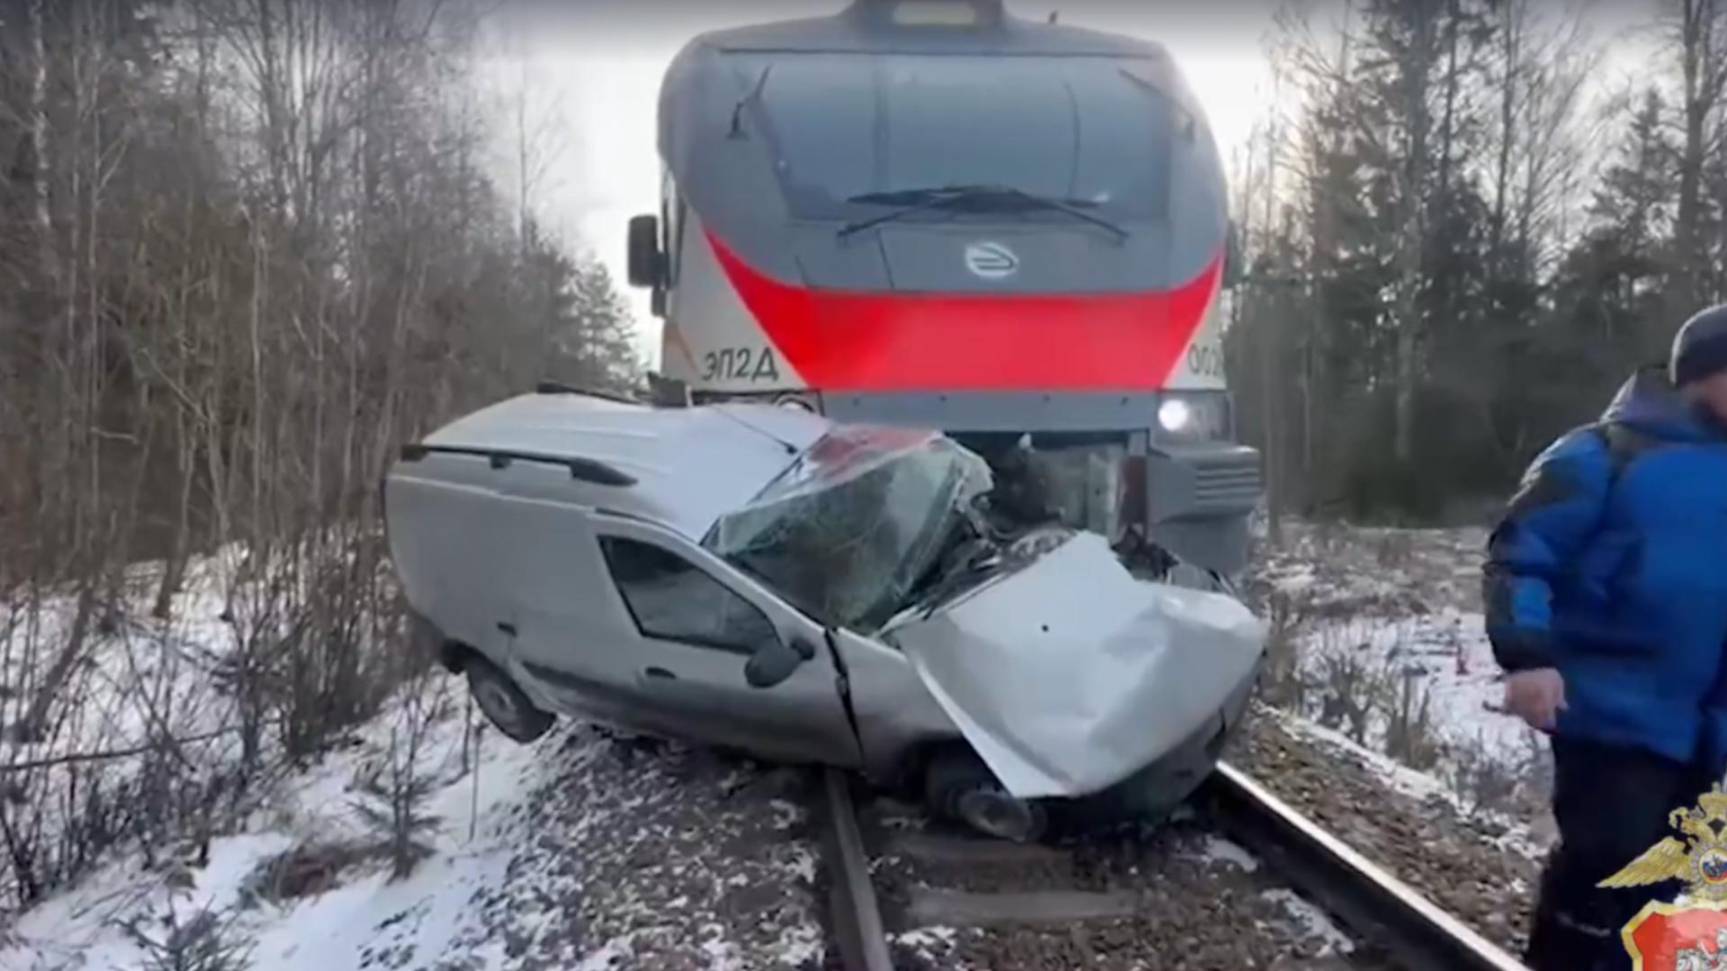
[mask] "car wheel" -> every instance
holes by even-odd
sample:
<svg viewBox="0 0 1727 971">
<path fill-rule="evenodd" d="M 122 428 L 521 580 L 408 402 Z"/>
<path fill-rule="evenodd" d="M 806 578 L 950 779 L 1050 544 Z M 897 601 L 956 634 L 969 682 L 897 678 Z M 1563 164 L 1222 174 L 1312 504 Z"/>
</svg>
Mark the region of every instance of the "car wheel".
<svg viewBox="0 0 1727 971">
<path fill-rule="evenodd" d="M 503 734 L 520 743 L 531 742 L 545 733 L 554 721 L 553 716 L 537 708 L 510 679 L 489 662 L 476 656 L 469 656 L 464 665 L 471 694 L 489 721 Z"/>
<path fill-rule="evenodd" d="M 938 754 L 926 769 L 926 800 L 931 811 L 940 817 L 960 822 L 989 836 L 1019 842 L 1034 842 L 1047 831 L 1048 821 L 1044 807 L 1036 802 L 1013 796 L 1003 788 L 985 764 L 970 751 L 949 750 Z"/>
</svg>

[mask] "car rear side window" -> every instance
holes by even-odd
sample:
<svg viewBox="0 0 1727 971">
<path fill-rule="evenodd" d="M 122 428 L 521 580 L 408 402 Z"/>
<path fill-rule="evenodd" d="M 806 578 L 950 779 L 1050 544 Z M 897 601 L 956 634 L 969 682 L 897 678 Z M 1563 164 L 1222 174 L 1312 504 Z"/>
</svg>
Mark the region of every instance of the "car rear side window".
<svg viewBox="0 0 1727 971">
<path fill-rule="evenodd" d="M 764 612 L 682 557 L 659 546 L 619 537 L 603 537 L 600 543 L 613 578 L 640 632 L 647 637 L 677 641 L 741 653 L 752 653 L 778 636 Z"/>
</svg>

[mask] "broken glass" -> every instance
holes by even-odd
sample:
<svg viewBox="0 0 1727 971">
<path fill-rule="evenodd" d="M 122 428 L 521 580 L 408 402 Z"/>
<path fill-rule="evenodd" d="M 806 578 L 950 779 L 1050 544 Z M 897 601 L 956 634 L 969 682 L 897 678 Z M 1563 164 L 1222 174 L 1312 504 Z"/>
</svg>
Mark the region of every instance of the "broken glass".
<svg viewBox="0 0 1727 971">
<path fill-rule="evenodd" d="M 703 543 L 709 549 L 776 590 L 785 600 L 821 621 L 868 633 L 880 627 L 905 603 L 938 562 L 971 502 L 991 486 L 990 470 L 982 459 L 935 432 L 875 426 L 844 426 L 822 437 L 748 505 L 719 519 Z"/>
</svg>

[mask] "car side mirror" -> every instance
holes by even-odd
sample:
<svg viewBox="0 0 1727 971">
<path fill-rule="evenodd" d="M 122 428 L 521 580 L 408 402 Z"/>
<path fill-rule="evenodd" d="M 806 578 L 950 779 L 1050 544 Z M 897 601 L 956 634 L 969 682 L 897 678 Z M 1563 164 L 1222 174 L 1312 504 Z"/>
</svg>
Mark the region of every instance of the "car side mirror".
<svg viewBox="0 0 1727 971">
<path fill-rule="evenodd" d="M 765 643 L 752 654 L 745 667 L 746 682 L 753 688 L 767 688 L 775 686 L 787 680 L 805 660 L 799 650 L 789 646 L 776 637 Z"/>
<path fill-rule="evenodd" d="M 653 214 L 633 216 L 628 222 L 628 251 L 627 274 L 630 285 L 640 288 L 658 288 L 662 280 L 658 219 Z"/>
</svg>

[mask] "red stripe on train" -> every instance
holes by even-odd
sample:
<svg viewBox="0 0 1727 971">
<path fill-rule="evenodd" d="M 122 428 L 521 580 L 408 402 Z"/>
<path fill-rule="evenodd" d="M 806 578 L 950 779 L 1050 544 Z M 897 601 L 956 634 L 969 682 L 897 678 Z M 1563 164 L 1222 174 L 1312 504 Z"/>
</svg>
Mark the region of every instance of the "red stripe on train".
<svg viewBox="0 0 1727 971">
<path fill-rule="evenodd" d="M 863 293 L 802 288 L 783 283 L 753 269 L 711 232 L 705 234 L 728 279 L 775 346 L 813 389 L 842 391 L 975 390 L 1037 389 L 1042 390 L 1143 391 L 1163 388 L 1198 329 L 1220 281 L 1222 254 L 1195 278 L 1171 290 L 1136 293 L 1075 295 L 948 295 Z"/>
</svg>

